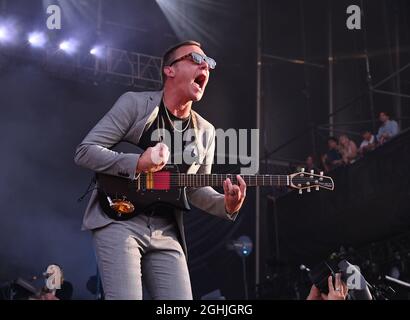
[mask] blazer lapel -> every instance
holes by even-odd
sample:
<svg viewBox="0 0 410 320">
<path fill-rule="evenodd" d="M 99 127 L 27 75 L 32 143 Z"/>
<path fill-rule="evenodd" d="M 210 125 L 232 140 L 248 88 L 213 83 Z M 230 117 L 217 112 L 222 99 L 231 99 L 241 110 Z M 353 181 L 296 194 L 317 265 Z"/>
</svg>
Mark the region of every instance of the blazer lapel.
<svg viewBox="0 0 410 320">
<path fill-rule="evenodd" d="M 147 126 L 152 124 L 152 123 L 156 118 L 158 114 L 159 110 L 159 106 L 162 98 L 163 92 L 161 91 L 157 91 L 159 92 L 152 92 L 148 97 L 146 103 L 146 110 L 145 115 L 142 119 L 141 121 L 142 127 L 139 133 L 138 140 L 139 141 L 144 131 Z"/>
</svg>

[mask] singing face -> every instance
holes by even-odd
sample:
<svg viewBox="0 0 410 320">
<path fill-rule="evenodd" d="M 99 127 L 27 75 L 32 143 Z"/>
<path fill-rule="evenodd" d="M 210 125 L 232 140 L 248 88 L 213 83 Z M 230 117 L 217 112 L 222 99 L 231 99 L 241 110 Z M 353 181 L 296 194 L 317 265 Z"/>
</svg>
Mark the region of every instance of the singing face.
<svg viewBox="0 0 410 320">
<path fill-rule="evenodd" d="M 191 101 L 199 101 L 202 97 L 209 79 L 209 65 L 203 60 L 201 64 L 197 64 L 188 54 L 195 52 L 205 56 L 204 52 L 200 47 L 193 45 L 188 45 L 179 48 L 175 51 L 173 60 L 176 60 L 186 56 L 185 58 L 169 66 L 164 67 L 164 71 L 167 76 L 167 81 L 170 81 L 174 89 L 176 89 L 180 96 Z"/>
</svg>

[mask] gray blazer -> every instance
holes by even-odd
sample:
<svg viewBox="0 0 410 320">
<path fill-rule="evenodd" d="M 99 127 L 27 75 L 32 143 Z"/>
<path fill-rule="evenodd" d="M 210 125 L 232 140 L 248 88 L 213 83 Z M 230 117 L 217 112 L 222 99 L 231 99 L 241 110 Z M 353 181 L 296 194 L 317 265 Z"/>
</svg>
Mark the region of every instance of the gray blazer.
<svg viewBox="0 0 410 320">
<path fill-rule="evenodd" d="M 163 91 L 156 92 L 127 92 L 120 97 L 113 107 L 97 124 L 88 134 L 77 148 L 74 161 L 78 165 L 90 169 L 95 172 L 99 172 L 131 179 L 135 178 L 137 164 L 140 154 L 136 153 L 119 153 L 110 149 L 121 141 L 125 141 L 137 145 L 145 127 L 153 122 L 157 116 L 162 98 Z M 198 147 L 199 155 L 199 163 L 193 163 L 189 168 L 188 173 L 210 174 L 214 156 L 215 144 L 215 128 L 206 120 L 194 112 L 195 128 L 200 131 L 210 132 L 211 134 L 201 136 Z M 209 213 L 225 219 L 235 220 L 237 213 L 231 216 L 226 213 L 224 202 L 224 196 L 210 187 L 186 189 L 189 202 L 195 206 Z M 94 190 L 87 206 L 83 221 L 83 230 L 91 230 L 103 227 L 113 222 L 106 215 L 100 207 L 97 196 L 97 190 Z M 177 211 L 175 215 L 185 253 L 187 253 L 184 231 L 182 212 Z"/>
</svg>

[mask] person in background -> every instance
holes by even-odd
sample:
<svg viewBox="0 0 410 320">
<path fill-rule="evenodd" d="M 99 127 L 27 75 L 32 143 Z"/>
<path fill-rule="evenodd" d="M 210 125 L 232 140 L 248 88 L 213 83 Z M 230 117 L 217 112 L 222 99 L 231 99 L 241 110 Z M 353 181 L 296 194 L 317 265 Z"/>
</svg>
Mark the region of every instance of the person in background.
<svg viewBox="0 0 410 320">
<path fill-rule="evenodd" d="M 381 146 L 383 144 L 399 133 L 399 128 L 397 122 L 393 120 L 390 120 L 390 115 L 386 112 L 384 111 L 379 113 L 379 119 L 382 124 L 379 129 L 377 135 L 377 140 Z"/>
<path fill-rule="evenodd" d="M 363 140 L 360 145 L 359 150 L 359 154 L 362 156 L 368 152 L 374 150 L 376 146 L 376 139 L 374 135 L 368 130 L 367 130 L 362 134 Z"/>
<path fill-rule="evenodd" d="M 357 151 L 358 153 L 357 147 L 354 141 L 350 140 L 347 135 L 341 135 L 339 138 L 339 151 L 342 156 L 343 162 L 345 164 L 350 164 L 354 162 L 357 156 Z"/>
<path fill-rule="evenodd" d="M 329 293 L 327 294 L 321 293 L 319 289 L 314 285 L 312 285 L 310 292 L 306 300 L 346 300 L 346 299 L 348 292 L 348 288 L 346 284 L 341 280 L 341 274 L 337 272 L 335 279 L 335 285 L 333 285 L 332 276 L 329 276 L 328 281 L 328 285 Z"/>
<path fill-rule="evenodd" d="M 338 149 L 338 143 L 337 139 L 333 137 L 329 137 L 328 140 L 328 145 L 329 151 L 328 149 L 327 153 L 322 156 L 322 162 L 325 172 L 328 172 L 334 169 L 339 166 L 343 163 L 342 157 Z"/>
<path fill-rule="evenodd" d="M 305 161 L 304 165 L 301 166 L 301 168 L 305 168 L 306 173 L 307 172 L 310 172 L 312 169 L 314 172 L 318 172 L 320 171 L 316 165 L 315 164 L 314 156 L 312 155 L 308 155 Z"/>
</svg>

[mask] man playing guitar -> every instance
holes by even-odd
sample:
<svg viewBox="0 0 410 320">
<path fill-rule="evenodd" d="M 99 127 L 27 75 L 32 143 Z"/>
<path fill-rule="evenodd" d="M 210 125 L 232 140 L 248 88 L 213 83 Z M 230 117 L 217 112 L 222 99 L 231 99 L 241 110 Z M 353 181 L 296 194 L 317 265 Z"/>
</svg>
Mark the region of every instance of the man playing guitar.
<svg viewBox="0 0 410 320">
<path fill-rule="evenodd" d="M 209 79 L 210 71 L 215 68 L 216 62 L 205 55 L 199 43 L 192 41 L 186 41 L 173 47 L 166 52 L 163 58 L 163 91 L 153 92 L 129 92 L 122 95 L 112 108 L 89 133 L 77 148 L 75 158 L 75 163 L 97 173 L 109 175 L 137 181 L 140 174 L 154 173 L 162 170 L 170 158 L 174 164 L 179 152 L 189 152 L 197 160 L 187 163 L 184 159 L 180 164 L 180 172 L 191 174 L 210 174 L 214 156 L 215 142 L 215 128 L 192 109 L 192 104 L 202 98 Z M 92 232 L 97 260 L 106 299 L 142 299 L 142 279 L 152 299 L 192 299 L 192 293 L 186 258 L 187 251 L 183 226 L 183 211 L 160 204 L 142 212 L 130 219 L 111 219 L 102 209 L 99 199 L 98 187 L 93 192 L 84 216 L 83 227 Z M 224 219 L 235 220 L 246 196 L 246 183 L 239 175 L 234 178 L 223 181 L 224 194 L 217 193 L 211 186 L 187 188 L 187 198 L 190 203 L 203 210 Z M 116 152 L 110 149 L 122 141 L 130 142 L 145 151 L 133 154 Z M 190 145 L 175 139 L 189 130 L 207 133 L 206 139 L 199 139 L 197 134 Z M 131 203 L 107 197 L 111 207 L 120 210 L 133 210 Z M 156 130 L 171 132 L 171 140 L 168 145 L 153 138 Z M 177 150 L 174 146 L 182 144 L 182 150 Z M 149 174 L 145 185 L 149 185 Z"/>
</svg>

